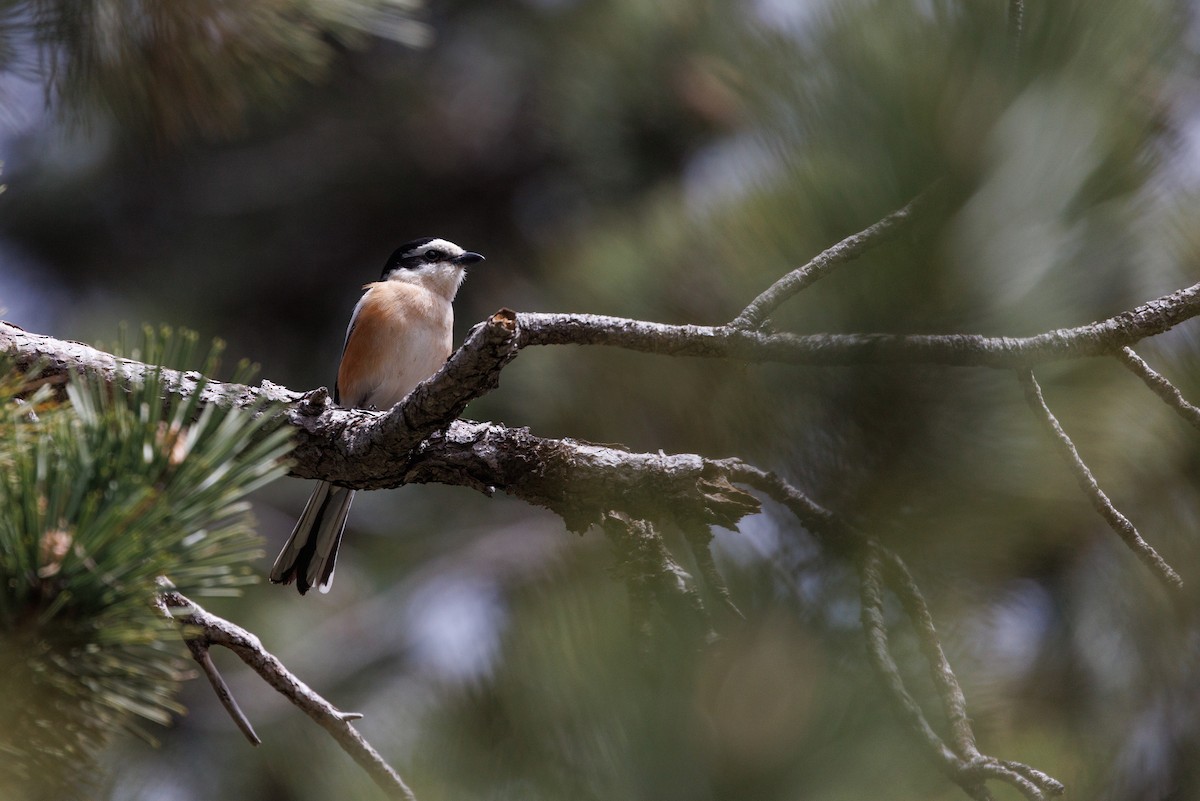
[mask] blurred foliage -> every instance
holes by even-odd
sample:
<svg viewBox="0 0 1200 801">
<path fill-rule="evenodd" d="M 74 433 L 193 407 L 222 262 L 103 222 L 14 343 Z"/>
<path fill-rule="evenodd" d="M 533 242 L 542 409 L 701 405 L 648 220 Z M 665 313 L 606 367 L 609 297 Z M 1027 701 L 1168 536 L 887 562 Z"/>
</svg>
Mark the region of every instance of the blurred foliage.
<svg viewBox="0 0 1200 801">
<path fill-rule="evenodd" d="M 153 604 L 158 577 L 167 576 L 182 593 L 226 596 L 256 578 L 247 563 L 262 553 L 243 497 L 283 473 L 280 459 L 287 451 L 287 431 L 267 432 L 266 417 L 208 407 L 197 416 L 197 400 L 163 402 L 159 375 L 125 393 L 79 379 L 66 385 L 66 403 L 55 400 L 48 384 L 32 392 L 29 378 L 9 369 L 1 384 L 4 416 L 0 423 L 0 509 L 0 673 L 5 701 L 0 707 L 0 784 L 5 799 L 90 797 L 104 775 L 97 760 L 110 739 L 121 730 L 145 734 L 139 720 L 165 725 L 183 709 L 175 698 L 185 673 L 179 631 Z M 145 355 L 154 363 L 187 361 L 195 336 L 165 334 L 150 340 Z M 204 366 L 211 371 L 218 363 L 211 357 Z"/>
<path fill-rule="evenodd" d="M 64 107 L 85 121 L 101 110 L 133 133 L 171 142 L 202 136 L 224 136 L 244 131 L 248 123 L 287 102 L 298 85 L 323 79 L 333 58 L 346 47 L 360 44 L 368 33 L 388 35 L 402 42 L 419 46 L 428 38 L 426 28 L 413 18 L 417 0 L 274 0 L 250 3 L 228 0 L 177 3 L 167 0 L 8 0 L 5 16 L 17 27 L 30 26 L 50 65 L 54 82 L 50 89 L 63 98 Z"/>
<path fill-rule="evenodd" d="M 398 241 L 436 233 L 487 254 L 457 300 L 459 333 L 496 308 L 594 312 L 704 325 L 728 320 L 775 278 L 938 182 L 937 201 L 910 232 L 805 291 L 771 320 L 777 330 L 1027 334 L 1093 321 L 1198 280 L 1196 5 L 1179 0 L 1029 2 L 1016 58 L 1001 0 L 757 0 L 751 3 L 542 0 L 431 2 L 423 19 L 436 36 L 419 51 L 388 38 L 344 37 L 327 2 L 200 6 L 249 23 L 241 51 L 281 62 L 269 69 L 225 59 L 221 48 L 156 48 L 153 71 L 137 55 L 93 71 L 50 26 L 39 41 L 61 55 L 54 108 L 91 108 L 89 127 L 69 129 L 47 114 L 0 140 L 9 191 L 0 196 L 0 302 L 16 322 L 63 337 L 94 338 L 121 318 L 172 320 L 217 335 L 266 364 L 269 379 L 297 388 L 329 384 L 358 291 Z M 257 632 L 306 681 L 344 708 L 365 709 L 364 730 L 425 798 L 960 798 L 895 722 L 864 662 L 853 579 L 775 508 L 718 537 L 718 557 L 747 623 L 721 622 L 722 643 L 707 650 L 664 613 L 650 654 L 636 637 L 602 537 L 564 538 L 560 522 L 515 503 L 439 486 L 360 496 L 332 595 L 315 600 L 259 585 L 241 602 L 209 606 Z M 1171 615 L 1153 582 L 1089 507 L 1006 372 L 901 366 L 807 369 L 683 360 L 596 349 L 526 350 L 469 414 L 558 436 L 747 459 L 776 471 L 902 552 L 927 592 L 986 752 L 1025 761 L 1058 776 L 1080 797 L 1147 799 L 1196 796 L 1200 711 L 1193 621 Z M 1091 359 L 1038 370 L 1048 401 L 1115 502 L 1194 587 L 1200 453 L 1195 434 L 1117 364 Z M 246 749 L 203 685 L 184 688 L 190 714 L 156 752 L 124 750 L 114 798 L 371 798 L 370 782 L 252 677 L 229 679 L 266 742 Z M 1137 348 L 1194 400 L 1200 394 L 1194 322 Z M 20 3 L 6 6 L 0 48 L 11 98 L 37 72 Z M 307 494 L 302 482 L 282 482 L 257 496 L 266 531 L 281 542 Z M 920 687 L 925 668 L 896 618 L 905 674 Z M 145 146 L 154 119 L 193 135 Z M 134 15 L 159 4 L 84 4 Z"/>
</svg>

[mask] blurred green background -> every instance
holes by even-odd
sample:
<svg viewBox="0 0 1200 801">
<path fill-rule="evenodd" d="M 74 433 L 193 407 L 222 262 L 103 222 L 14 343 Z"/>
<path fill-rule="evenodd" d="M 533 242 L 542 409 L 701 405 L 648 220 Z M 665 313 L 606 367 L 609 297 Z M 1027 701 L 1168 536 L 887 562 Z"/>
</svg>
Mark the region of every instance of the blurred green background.
<svg viewBox="0 0 1200 801">
<path fill-rule="evenodd" d="M 261 364 L 261 376 L 298 390 L 331 383 L 352 304 L 398 242 L 438 235 L 488 256 L 459 292 L 455 338 L 495 309 L 593 312 L 685 324 L 726 322 L 774 279 L 940 180 L 937 204 L 911 230 L 793 300 L 772 321 L 782 331 L 1030 334 L 1102 318 L 1200 279 L 1200 121 L 1197 6 L 1184 0 L 1028 2 L 1016 57 L 1002 0 L 757 0 L 750 2 L 536 0 L 431 2 L 427 7 L 337 0 L 0 2 L 0 160 L 0 307 L 4 320 L 61 338 L 112 342 L 120 320 L 188 326 Z M 637 637 L 609 545 L 597 531 L 575 538 L 549 513 L 455 487 L 419 486 L 358 496 L 332 594 L 308 597 L 264 583 L 208 608 L 254 631 L 298 676 L 341 708 L 365 712 L 360 728 L 423 799 L 804 799 L 962 797 L 895 720 L 865 659 L 853 575 L 776 507 L 717 537 L 716 554 L 746 621 L 720 620 L 717 646 L 693 642 L 662 612 L 648 651 Z M 928 595 L 986 754 L 1028 762 L 1067 783 L 1074 798 L 1200 798 L 1200 678 L 1192 610 L 1174 614 L 1154 581 L 1089 507 L 1006 371 L 909 366 L 806 368 L 686 360 L 576 347 L 525 351 L 467 416 L 643 450 L 738 456 L 775 471 L 903 554 Z M 265 743 L 250 749 L 201 680 L 186 686 L 187 713 L 149 745 L 125 742 L 112 753 L 111 799 L 374 799 L 379 793 L 327 736 L 223 653 L 216 658 Z M 1047 399 L 1114 500 L 1193 587 L 1199 585 L 1200 438 L 1114 361 L 1091 360 L 1040 369 Z M 1200 397 L 1196 325 L 1188 324 L 1137 349 L 1195 400 Z M 256 514 L 271 557 L 289 532 L 311 486 L 289 478 L 256 495 Z M 934 709 L 917 649 L 899 634 L 902 669 Z"/>
</svg>

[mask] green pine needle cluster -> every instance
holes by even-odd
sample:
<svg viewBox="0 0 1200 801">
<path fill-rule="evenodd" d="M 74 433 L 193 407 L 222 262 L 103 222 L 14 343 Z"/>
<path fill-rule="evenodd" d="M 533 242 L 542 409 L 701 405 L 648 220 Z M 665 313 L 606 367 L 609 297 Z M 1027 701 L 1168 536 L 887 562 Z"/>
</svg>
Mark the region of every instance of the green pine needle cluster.
<svg viewBox="0 0 1200 801">
<path fill-rule="evenodd" d="M 161 376 L 154 374 L 143 384 L 118 389 L 77 376 L 56 396 L 47 385 L 30 393 L 33 377 L 7 371 L 0 384 L 0 658 L 0 797 L 70 797 L 86 786 L 81 777 L 95 774 L 95 758 L 117 732 L 139 732 L 142 720 L 165 724 L 181 709 L 174 698 L 187 664 L 178 629 L 155 606 L 156 581 L 164 576 L 186 595 L 232 594 L 255 577 L 249 562 L 261 554 L 245 495 L 284 474 L 289 432 L 273 426 L 270 415 L 198 405 L 198 391 L 186 399 L 164 397 Z M 194 350 L 196 336 L 165 331 L 148 335 L 142 358 L 157 364 L 188 361 Z M 215 369 L 216 347 L 203 370 Z"/>
</svg>

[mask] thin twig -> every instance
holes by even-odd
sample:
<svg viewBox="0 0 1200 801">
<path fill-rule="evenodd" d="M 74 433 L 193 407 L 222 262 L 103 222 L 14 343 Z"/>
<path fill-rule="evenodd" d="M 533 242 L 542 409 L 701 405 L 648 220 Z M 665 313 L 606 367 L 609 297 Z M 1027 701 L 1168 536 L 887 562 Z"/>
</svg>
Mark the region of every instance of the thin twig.
<svg viewBox="0 0 1200 801">
<path fill-rule="evenodd" d="M 865 229 L 849 236 L 818 254 L 806 264 L 789 272 L 757 297 L 728 325 L 737 329 L 757 329 L 785 301 L 835 270 L 841 264 L 859 257 L 866 251 L 890 238 L 900 231 L 906 223 L 910 222 L 919 203 L 926 196 L 922 194 Z"/>
<path fill-rule="evenodd" d="M 700 575 L 709 589 L 717 598 L 725 609 L 741 621 L 746 618 L 733 601 L 728 588 L 716 565 L 711 546 L 713 535 L 711 526 L 700 523 L 681 525 Z"/>
<path fill-rule="evenodd" d="M 1117 356 L 1127 368 L 1141 379 L 1157 395 L 1193 427 L 1200 429 L 1200 408 L 1188 402 L 1179 390 L 1166 378 L 1154 370 L 1129 347 L 1124 347 Z"/>
<path fill-rule="evenodd" d="M 236 724 L 252 745 L 257 746 L 262 742 L 233 696 L 231 691 L 213 662 L 209 646 L 205 641 L 193 638 L 186 641 L 194 659 L 199 663 L 220 701 Z"/>
<path fill-rule="evenodd" d="M 1019 57 L 1024 24 L 1024 0 L 1009 0 L 1007 16 L 1007 31 L 1009 38 L 1012 57 L 1015 63 Z"/>
<path fill-rule="evenodd" d="M 1094 476 L 1080 456 L 1074 444 L 1046 403 L 1039 385 L 1031 370 L 1018 371 L 1029 405 L 1050 432 L 1084 492 L 1093 506 L 1142 562 L 1148 566 L 1172 592 L 1182 590 L 1183 582 L 1179 575 L 1161 556 L 1154 548 L 1145 541 L 1132 523 L 1118 510 L 1099 486 Z"/>
<path fill-rule="evenodd" d="M 361 718 L 361 714 L 340 711 L 298 679 L 273 655 L 266 650 L 256 636 L 242 628 L 206 611 L 184 596 L 172 590 L 165 589 L 158 594 L 159 607 L 180 625 L 183 636 L 195 653 L 193 642 L 200 642 L 205 652 L 211 645 L 219 645 L 232 651 L 273 687 L 325 729 L 390 798 L 406 801 L 415 801 L 415 796 L 397 773 L 351 724 L 352 720 Z M 230 706 L 225 705 L 237 722 L 240 711 L 235 716 Z"/>
<path fill-rule="evenodd" d="M 860 579 L 861 619 L 867 639 L 868 653 L 872 663 L 888 691 L 900 716 L 919 737 L 946 775 L 955 776 L 960 772 L 961 759 L 932 728 L 919 705 L 909 692 L 890 651 L 888 632 L 883 609 L 883 578 L 882 561 L 878 547 L 867 547 L 863 552 L 859 567 Z"/>
<path fill-rule="evenodd" d="M 925 599 L 904 562 L 893 552 L 873 541 L 868 548 L 882 559 L 885 582 L 900 601 L 912 625 L 922 652 L 930 668 L 930 673 L 943 705 L 943 710 L 950 726 L 953 750 L 963 759 L 972 760 L 980 757 L 967 710 L 965 696 L 944 652 Z"/>
<path fill-rule="evenodd" d="M 715 462 L 725 470 L 732 480 L 758 490 L 788 509 L 808 531 L 818 538 L 824 547 L 832 553 L 849 558 L 855 557 L 859 549 L 867 543 L 865 535 L 791 485 L 776 473 L 764 470 L 737 459 L 728 459 Z"/>
</svg>

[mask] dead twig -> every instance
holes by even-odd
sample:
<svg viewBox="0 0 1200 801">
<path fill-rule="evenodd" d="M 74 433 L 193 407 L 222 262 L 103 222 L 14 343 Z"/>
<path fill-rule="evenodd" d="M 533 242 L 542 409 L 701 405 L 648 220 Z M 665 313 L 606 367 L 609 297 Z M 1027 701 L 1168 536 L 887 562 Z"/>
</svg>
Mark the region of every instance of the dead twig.
<svg viewBox="0 0 1200 801">
<path fill-rule="evenodd" d="M 790 510 L 807 530 L 832 552 L 853 560 L 859 572 L 862 621 L 870 659 L 903 721 L 925 745 L 940 768 L 974 799 L 992 798 L 983 781 L 991 778 L 1011 784 L 1031 800 L 1061 794 L 1065 788 L 1057 780 L 1031 767 L 982 754 L 977 747 L 963 691 L 944 652 L 925 598 L 901 558 L 775 474 L 732 459 L 721 463 L 732 479 L 758 490 Z M 951 745 L 947 744 L 929 723 L 923 710 L 908 690 L 891 651 L 883 604 L 885 587 L 897 597 L 916 634 L 950 729 Z"/>
<path fill-rule="evenodd" d="M 209 649 L 215 645 L 229 649 L 280 693 L 326 730 L 390 798 L 406 801 L 416 801 L 415 796 L 399 775 L 350 723 L 362 717 L 360 713 L 342 712 L 299 680 L 274 656 L 266 650 L 256 636 L 235 624 L 209 613 L 165 584 L 156 600 L 162 612 L 177 622 L 192 654 L 209 678 L 223 705 L 249 740 L 257 745 L 260 741 L 238 706 L 211 660 Z"/>
<path fill-rule="evenodd" d="M 989 800 L 992 796 L 983 781 L 991 779 L 1010 784 L 1031 801 L 1043 801 L 1046 797 L 1062 794 L 1065 789 L 1061 783 L 1044 773 L 1021 763 L 998 759 L 983 754 L 978 750 L 961 687 L 944 653 L 925 600 L 901 558 L 871 539 L 862 552 L 858 564 L 860 579 L 861 616 L 871 663 L 885 686 L 901 718 L 925 745 L 943 772 L 973 798 Z M 885 586 L 895 594 L 911 624 L 927 662 L 950 729 L 951 744 L 947 744 L 929 723 L 921 707 L 908 690 L 892 654 L 883 605 L 883 591 Z"/>
<path fill-rule="evenodd" d="M 802 291 L 813 283 L 831 273 L 842 264 L 857 258 L 871 248 L 895 236 L 913 217 L 918 206 L 926 195 L 922 194 L 899 209 L 892 212 L 865 229 L 849 236 L 818 254 L 806 264 L 789 272 L 757 297 L 736 317 L 729 323 L 729 327 L 737 329 L 758 329 L 774 311 L 788 299 Z"/>
<path fill-rule="evenodd" d="M 1041 388 L 1031 370 L 1024 370 L 1017 373 L 1025 392 L 1027 402 L 1053 438 L 1091 504 L 1140 560 L 1150 568 L 1170 591 L 1177 593 L 1183 589 L 1183 581 L 1178 574 L 1149 543 L 1144 540 L 1132 522 L 1119 511 L 1099 486 L 1096 479 L 1079 454 L 1074 444 L 1046 403 Z"/>
<path fill-rule="evenodd" d="M 1200 408 L 1188 402 L 1177 388 L 1166 378 L 1154 370 L 1129 347 L 1125 347 L 1119 352 L 1118 357 L 1124 366 L 1136 375 L 1157 395 L 1193 427 L 1200 429 Z"/>
</svg>

